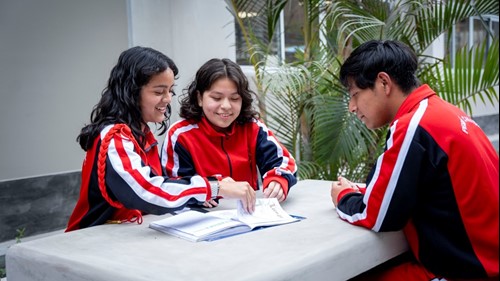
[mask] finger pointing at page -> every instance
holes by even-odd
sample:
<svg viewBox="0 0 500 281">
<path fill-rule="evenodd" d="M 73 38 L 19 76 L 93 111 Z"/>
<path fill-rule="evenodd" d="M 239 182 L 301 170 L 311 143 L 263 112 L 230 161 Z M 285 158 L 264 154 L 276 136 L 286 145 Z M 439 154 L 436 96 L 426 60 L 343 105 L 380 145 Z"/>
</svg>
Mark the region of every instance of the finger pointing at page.
<svg viewBox="0 0 500 281">
<path fill-rule="evenodd" d="M 252 213 L 255 209 L 255 205 L 256 195 L 255 191 L 248 182 L 236 182 L 220 181 L 219 195 L 225 198 L 240 199 L 244 207 L 247 212 Z"/>
</svg>

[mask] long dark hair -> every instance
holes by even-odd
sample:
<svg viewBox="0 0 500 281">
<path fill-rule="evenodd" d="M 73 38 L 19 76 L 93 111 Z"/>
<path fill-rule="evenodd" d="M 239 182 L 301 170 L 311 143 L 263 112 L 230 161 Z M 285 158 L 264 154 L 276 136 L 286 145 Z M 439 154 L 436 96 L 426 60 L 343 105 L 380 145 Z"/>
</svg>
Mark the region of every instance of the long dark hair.
<svg viewBox="0 0 500 281">
<path fill-rule="evenodd" d="M 241 112 L 235 121 L 241 124 L 249 122 L 254 118 L 259 118 L 259 113 L 253 109 L 252 105 L 254 92 L 249 87 L 248 80 L 238 64 L 226 58 L 221 59 L 213 58 L 203 64 L 197 72 L 195 78 L 185 90 L 181 98 L 180 117 L 190 120 L 200 121 L 203 114 L 203 110 L 199 105 L 197 95 L 202 95 L 205 91 L 210 89 L 214 82 L 221 78 L 227 78 L 231 80 L 236 84 L 238 93 L 242 98 L 242 105 Z"/>
<path fill-rule="evenodd" d="M 100 101 L 94 107 L 91 114 L 91 123 L 84 126 L 77 138 L 82 149 L 86 151 L 91 148 L 94 140 L 103 128 L 108 125 L 121 123 L 129 126 L 134 136 L 143 147 L 145 134 L 149 128 L 146 123 L 142 118 L 142 114 L 140 106 L 140 94 L 142 87 L 148 83 L 153 76 L 171 68 L 175 77 L 177 77 L 178 69 L 174 62 L 168 57 L 162 53 L 151 48 L 137 46 L 124 51 L 120 55 L 117 63 L 112 69 L 106 86 L 102 92 Z M 166 132 L 171 112 L 171 108 L 169 103 L 165 116 L 165 120 L 159 123 L 159 127 L 160 135 Z M 146 132 L 140 129 L 145 124 Z"/>
</svg>

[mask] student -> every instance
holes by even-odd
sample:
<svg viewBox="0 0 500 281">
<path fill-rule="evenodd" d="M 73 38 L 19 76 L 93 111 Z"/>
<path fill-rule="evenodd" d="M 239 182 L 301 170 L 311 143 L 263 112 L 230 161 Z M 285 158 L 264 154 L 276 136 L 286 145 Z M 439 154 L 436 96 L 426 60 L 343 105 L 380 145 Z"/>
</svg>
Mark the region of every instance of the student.
<svg viewBox="0 0 500 281">
<path fill-rule="evenodd" d="M 427 84 L 421 85 L 415 74 L 417 67 L 417 57 L 409 47 L 397 41 L 370 41 L 359 46 L 341 66 L 339 78 L 350 94 L 349 109 L 371 130 L 390 124 L 384 151 L 379 157 L 367 179 L 366 188 L 360 188 L 343 177 L 332 184 L 331 196 L 340 217 L 348 222 L 377 232 L 403 230 L 412 252 L 411 259 L 379 272 L 368 274 L 365 280 L 451 280 L 464 279 L 485 280 L 489 277 L 498 280 L 499 272 L 499 160 L 498 155 L 485 134 L 473 120 L 457 107 L 443 100 Z"/>
<path fill-rule="evenodd" d="M 150 48 L 134 47 L 123 52 L 111 72 L 107 86 L 103 91 L 101 98 L 91 113 L 91 123 L 83 127 L 77 139 L 86 154 L 82 169 L 82 179 L 80 197 L 69 220 L 67 231 L 103 224 L 110 221 L 135 221 L 142 222 L 142 214 L 147 213 L 160 215 L 180 209 L 190 202 L 204 202 L 218 196 L 240 199 L 247 211 L 253 212 L 255 203 L 255 192 L 247 182 L 219 181 L 214 177 L 195 176 L 171 179 L 165 176 L 160 161 L 156 140 L 148 125 L 148 121 L 159 125 L 160 135 L 166 131 L 166 123 L 170 115 L 170 105 L 175 79 L 179 71 L 174 62 L 162 53 Z"/>
<path fill-rule="evenodd" d="M 253 97 L 247 79 L 238 64 L 228 59 L 211 59 L 201 66 L 192 82 L 188 87 L 181 101 L 180 114 L 182 119 L 171 126 L 167 132 L 162 151 L 162 164 L 166 169 L 168 175 L 172 177 L 187 176 L 198 174 L 203 176 L 212 175 L 218 173 L 222 177 L 229 177 L 236 180 L 249 182 L 256 191 L 258 187 L 257 167 L 262 176 L 263 190 L 264 197 L 277 198 L 280 202 L 285 200 L 291 187 L 297 182 L 296 175 L 297 167 L 293 157 L 259 118 L 259 114 L 252 109 Z M 216 201 L 205 202 L 206 207 L 218 206 Z"/>
</svg>

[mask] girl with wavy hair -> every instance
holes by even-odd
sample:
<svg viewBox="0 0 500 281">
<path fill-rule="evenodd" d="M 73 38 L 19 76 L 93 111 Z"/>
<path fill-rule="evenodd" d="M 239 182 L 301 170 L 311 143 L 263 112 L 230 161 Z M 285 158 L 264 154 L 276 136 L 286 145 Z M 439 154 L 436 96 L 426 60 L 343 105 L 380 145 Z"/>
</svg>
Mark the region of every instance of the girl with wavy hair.
<svg viewBox="0 0 500 281">
<path fill-rule="evenodd" d="M 100 100 L 91 112 L 91 123 L 83 127 L 77 139 L 86 154 L 83 164 L 80 197 L 70 218 L 66 231 L 70 231 L 111 222 L 136 221 L 141 224 L 143 214 L 165 214 L 182 208 L 189 203 L 208 201 L 218 196 L 240 199 L 247 211 L 253 212 L 255 204 L 255 192 L 247 182 L 220 181 L 215 177 L 195 175 L 172 179 L 165 175 L 160 162 L 157 143 L 148 123 L 159 124 L 160 135 L 165 133 L 171 110 L 170 104 L 174 91 L 174 82 L 178 73 L 178 68 L 170 58 L 158 51 L 148 47 L 133 47 L 123 52 L 112 70 L 106 87 L 103 91 Z"/>
<path fill-rule="evenodd" d="M 259 189 L 259 183 L 261 183 L 264 197 L 276 197 L 280 202 L 285 200 L 291 187 L 297 182 L 296 176 L 297 168 L 294 158 L 288 151 L 277 139 L 271 130 L 259 119 L 259 115 L 252 107 L 254 93 L 250 90 L 248 81 L 239 65 L 228 59 L 219 59 L 215 58 L 208 61 L 198 70 L 194 79 L 185 92 L 181 101 L 180 115 L 182 119 L 171 126 L 168 130 L 162 151 L 162 166 L 166 168 L 167 174 L 172 177 L 177 177 L 198 175 L 205 176 L 219 173 L 222 178 L 248 182 L 255 190 Z M 204 203 L 205 207 L 212 207 L 218 204 L 215 200 L 210 200 Z"/>
</svg>

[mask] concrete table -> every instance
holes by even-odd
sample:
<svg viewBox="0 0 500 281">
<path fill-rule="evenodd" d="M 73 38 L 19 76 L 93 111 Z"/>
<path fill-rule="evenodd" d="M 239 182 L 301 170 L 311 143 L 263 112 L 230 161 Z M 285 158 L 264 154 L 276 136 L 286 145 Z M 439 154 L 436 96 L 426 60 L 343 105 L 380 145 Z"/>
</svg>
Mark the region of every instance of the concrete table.
<svg viewBox="0 0 500 281">
<path fill-rule="evenodd" d="M 257 281 L 272 280 L 347 280 L 406 251 L 408 247 L 402 232 L 377 233 L 351 225 L 339 219 L 331 202 L 330 195 L 330 181 L 303 180 L 291 189 L 289 198 L 281 205 L 289 214 L 305 216 L 305 220 L 295 223 L 268 228 L 211 242 L 190 242 L 148 228 L 149 222 L 169 215 L 160 216 L 146 215 L 142 226 L 135 223 L 119 224 L 109 224 L 56 235 L 14 245 L 6 252 L 6 267 L 8 281 L 42 280 L 53 281 L 116 280 L 194 280 L 253 280 Z M 236 201 L 225 199 L 218 208 L 236 208 Z"/>
</svg>

